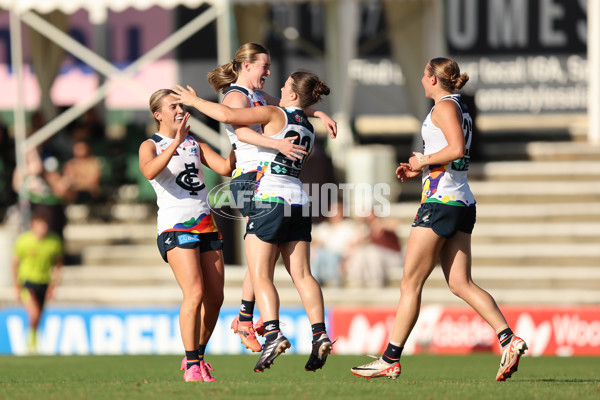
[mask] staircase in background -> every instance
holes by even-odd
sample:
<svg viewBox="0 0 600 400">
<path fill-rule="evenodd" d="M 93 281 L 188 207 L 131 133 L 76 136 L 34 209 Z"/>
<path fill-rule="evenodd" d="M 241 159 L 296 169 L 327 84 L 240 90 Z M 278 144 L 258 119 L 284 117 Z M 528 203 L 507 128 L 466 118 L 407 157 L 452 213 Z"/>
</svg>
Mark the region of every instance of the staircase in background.
<svg viewBox="0 0 600 400">
<path fill-rule="evenodd" d="M 473 236 L 473 275 L 475 282 L 490 292 L 500 304 L 600 304 L 600 148 L 576 141 L 539 142 L 514 140 L 486 143 L 485 152 L 489 159 L 506 161 L 474 162 L 470 173 L 472 189 L 477 200 L 477 222 Z M 153 207 L 137 204 L 119 205 L 121 222 L 103 223 L 70 222 L 65 233 L 69 253 L 76 255 L 77 265 L 65 266 L 62 281 L 54 304 L 155 305 L 178 305 L 181 300 L 181 294 L 168 265 L 162 261 L 157 251 Z M 399 298 L 400 268 L 387 288 L 323 288 L 326 305 L 346 305 L 351 304 L 395 306 Z M 402 201 L 392 205 L 391 214 L 401 222 L 400 236 L 405 244 L 418 204 L 419 180 L 403 185 Z M 423 303 L 461 304 L 461 300 L 453 296 L 447 288 L 441 270 L 437 267 L 428 281 L 423 296 Z M 239 306 L 244 266 L 226 266 L 225 305 Z M 283 305 L 300 305 L 300 299 L 284 268 L 277 266 L 275 278 Z M 0 296 L 0 305 L 14 304 L 12 291 L 6 289 Z"/>
<path fill-rule="evenodd" d="M 472 273 L 474 281 L 491 293 L 499 303 L 536 304 L 599 304 L 600 294 L 600 148 L 579 141 L 559 142 L 533 142 L 492 143 L 484 150 L 492 159 L 529 158 L 528 160 L 496 161 L 473 164 L 470 173 L 471 186 L 477 201 L 477 219 L 472 242 L 473 262 Z M 440 292 L 436 298 L 431 291 L 448 291 L 440 268 L 436 268 L 426 285 L 424 298 L 433 301 L 457 301 Z M 392 214 L 401 219 L 405 242 L 418 204 L 401 203 L 394 205 Z M 417 197 L 420 187 L 416 185 L 408 190 L 407 197 Z"/>
</svg>

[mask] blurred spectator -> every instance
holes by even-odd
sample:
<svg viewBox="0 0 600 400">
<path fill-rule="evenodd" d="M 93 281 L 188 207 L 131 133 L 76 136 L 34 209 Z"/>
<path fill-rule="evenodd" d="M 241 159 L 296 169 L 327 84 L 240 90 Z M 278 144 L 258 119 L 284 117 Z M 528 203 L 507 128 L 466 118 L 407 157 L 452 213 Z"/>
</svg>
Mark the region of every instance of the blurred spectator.
<svg viewBox="0 0 600 400">
<path fill-rule="evenodd" d="M 96 108 L 92 107 L 85 112 L 83 116 L 83 125 L 87 127 L 90 135 L 89 139 L 92 143 L 96 141 L 104 141 L 105 137 L 105 125 L 99 117 Z"/>
<path fill-rule="evenodd" d="M 98 116 L 96 109 L 92 107 L 86 111 L 78 121 L 71 129 L 70 136 L 72 143 L 83 141 L 87 142 L 97 156 L 105 156 L 107 151 L 106 128 L 104 124 Z"/>
<path fill-rule="evenodd" d="M 351 251 L 345 264 L 345 279 L 348 286 L 355 287 L 383 287 L 387 284 L 392 270 L 402 268 L 403 261 L 400 240 L 392 227 L 386 225 L 390 222 L 387 221 L 372 214 L 364 218 L 364 223 L 363 227 L 365 231 L 362 235 L 358 235 L 359 240 Z"/>
<path fill-rule="evenodd" d="M 52 157 L 47 159 L 43 162 L 38 150 L 34 149 L 28 151 L 26 155 L 24 177 L 17 168 L 13 174 L 13 189 L 18 193 L 19 197 L 21 216 L 21 224 L 24 229 L 29 225 L 29 216 L 37 209 L 47 209 L 50 215 L 49 220 L 49 229 L 63 239 L 63 231 L 66 224 L 66 218 L 64 210 L 63 201 L 68 195 L 69 191 L 58 169 L 58 161 Z"/>
<path fill-rule="evenodd" d="M 341 271 L 343 262 L 351 245 L 355 239 L 357 231 L 357 225 L 353 220 L 344 216 L 342 202 L 336 202 L 332 207 L 330 211 L 331 216 L 322 222 L 313 227 L 312 234 L 311 251 L 312 255 L 311 268 L 314 277 L 320 284 L 328 286 L 341 286 L 343 280 Z"/>
<path fill-rule="evenodd" d="M 48 160 L 59 163 L 64 161 L 70 157 L 70 141 L 68 133 L 62 129 L 46 140 L 38 146 L 38 152 L 44 163 Z M 46 122 L 40 109 L 32 114 L 30 123 L 27 130 L 26 135 L 28 137 L 37 132 L 45 126 Z"/>
<path fill-rule="evenodd" d="M 85 203 L 91 203 L 99 199 L 101 194 L 100 185 L 100 181 L 102 173 L 102 168 L 101 161 L 93 154 L 89 143 L 85 140 L 78 140 L 74 142 L 72 149 L 73 151 L 73 158 L 66 162 L 63 167 L 63 176 L 65 183 L 69 188 L 69 201 L 80 204 Z"/>
</svg>

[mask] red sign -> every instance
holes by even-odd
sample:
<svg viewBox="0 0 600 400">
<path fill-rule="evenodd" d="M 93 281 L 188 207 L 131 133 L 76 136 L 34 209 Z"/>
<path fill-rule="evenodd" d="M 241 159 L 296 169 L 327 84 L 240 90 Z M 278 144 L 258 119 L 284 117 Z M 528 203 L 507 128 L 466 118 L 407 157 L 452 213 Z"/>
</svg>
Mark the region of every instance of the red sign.
<svg viewBox="0 0 600 400">
<path fill-rule="evenodd" d="M 528 355 L 600 356 L 600 307 L 556 307 L 502 307 L 502 312 L 515 333 L 526 341 L 529 347 Z M 403 354 L 429 353 L 434 354 L 466 354 L 479 351 L 492 351 L 498 353 L 500 349 L 495 332 L 477 313 L 467 307 L 426 306 L 421 309 L 419 319 L 406 344 Z M 332 337 L 338 340 L 333 349 L 339 354 L 382 354 L 390 338 L 396 313 L 395 308 L 331 308 L 330 313 L 330 332 Z"/>
</svg>

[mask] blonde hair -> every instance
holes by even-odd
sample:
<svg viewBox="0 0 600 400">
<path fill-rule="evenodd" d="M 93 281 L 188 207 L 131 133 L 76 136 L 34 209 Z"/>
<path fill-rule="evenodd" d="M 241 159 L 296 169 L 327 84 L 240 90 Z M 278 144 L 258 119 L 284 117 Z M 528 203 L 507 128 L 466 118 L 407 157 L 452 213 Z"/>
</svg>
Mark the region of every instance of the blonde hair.
<svg viewBox="0 0 600 400">
<path fill-rule="evenodd" d="M 160 130 L 160 122 L 154 117 L 154 113 L 160 110 L 162 106 L 162 102 L 163 98 L 172 94 L 176 93 L 169 89 L 159 89 L 153 93 L 150 97 L 149 104 L 150 112 L 156 126 L 157 131 Z"/>
<path fill-rule="evenodd" d="M 304 109 L 320 101 L 322 96 L 330 94 L 330 89 L 316 74 L 306 71 L 296 71 L 289 75 L 292 78 L 291 89 L 294 93 L 298 94 L 300 108 Z"/>
<path fill-rule="evenodd" d="M 445 90 L 451 92 L 462 88 L 466 84 L 470 77 L 465 73 L 461 74 L 460 69 L 455 60 L 449 58 L 439 57 L 430 60 L 427 68 L 429 76 L 434 75 L 440 83 L 441 87 Z"/>
<path fill-rule="evenodd" d="M 207 74 L 207 78 L 209 83 L 214 89 L 217 92 L 225 93 L 231 84 L 238 80 L 239 70 L 241 63 L 245 62 L 254 63 L 258 58 L 258 54 L 266 54 L 269 56 L 268 50 L 263 46 L 259 44 L 250 42 L 243 45 L 238 49 L 233 60 L 214 69 Z"/>
</svg>

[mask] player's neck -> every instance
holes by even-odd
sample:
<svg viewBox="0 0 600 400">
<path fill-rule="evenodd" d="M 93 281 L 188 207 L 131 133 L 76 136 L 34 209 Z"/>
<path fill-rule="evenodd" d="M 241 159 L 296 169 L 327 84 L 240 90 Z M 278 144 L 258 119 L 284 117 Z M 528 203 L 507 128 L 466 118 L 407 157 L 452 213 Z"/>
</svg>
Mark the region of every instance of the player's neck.
<svg viewBox="0 0 600 400">
<path fill-rule="evenodd" d="M 293 108 L 291 107 L 301 108 L 298 101 L 280 101 L 279 106 L 285 108 Z"/>
<path fill-rule="evenodd" d="M 443 91 L 439 91 L 433 95 L 434 102 L 437 104 L 443 97 L 454 94 L 453 92 Z"/>
<path fill-rule="evenodd" d="M 162 136 L 165 137 L 173 139 L 175 136 L 176 132 L 172 132 L 169 130 L 163 130 L 159 129 L 159 130 L 157 133 Z"/>
<path fill-rule="evenodd" d="M 234 84 L 245 88 L 254 91 L 258 89 L 254 88 L 248 79 L 244 77 L 240 76 Z"/>
</svg>

